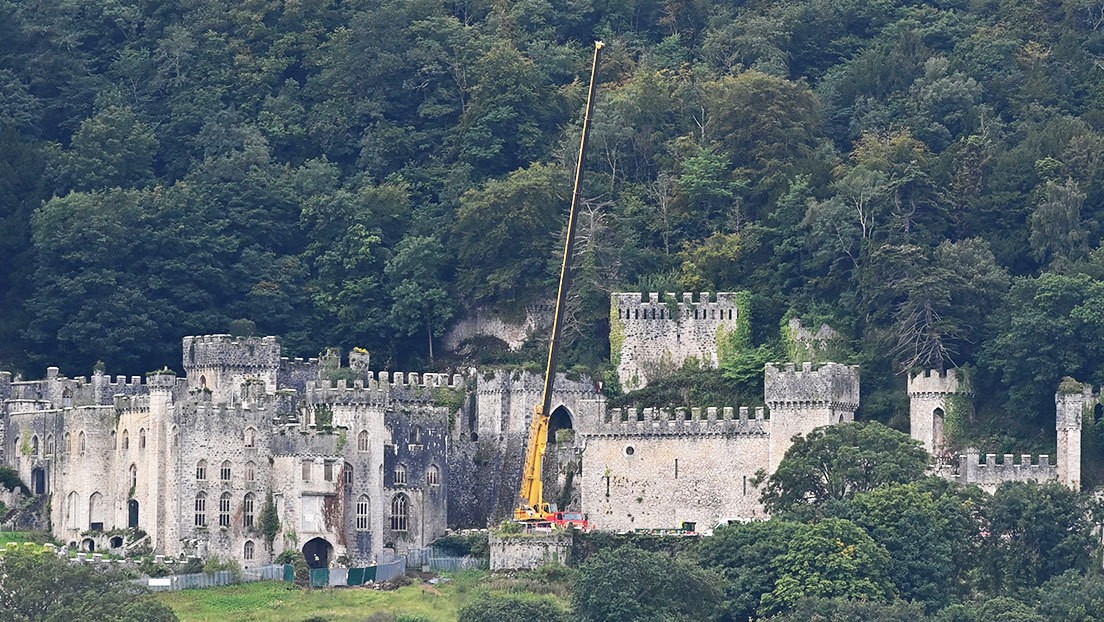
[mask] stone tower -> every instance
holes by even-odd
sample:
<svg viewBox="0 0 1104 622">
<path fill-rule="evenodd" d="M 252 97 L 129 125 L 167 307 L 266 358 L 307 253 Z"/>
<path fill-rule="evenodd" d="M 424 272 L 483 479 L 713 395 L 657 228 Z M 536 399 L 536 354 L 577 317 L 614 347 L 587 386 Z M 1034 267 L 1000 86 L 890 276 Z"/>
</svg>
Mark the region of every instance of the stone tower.
<svg viewBox="0 0 1104 622">
<path fill-rule="evenodd" d="M 252 384 L 258 381 L 263 382 L 265 392 L 271 394 L 275 392 L 280 364 L 281 345 L 276 337 L 247 337 L 239 338 L 228 335 L 187 336 L 183 340 L 183 365 L 187 378 L 189 391 L 207 391 L 211 393 L 211 401 L 216 404 L 238 404 L 242 399 L 243 386 L 248 380 Z"/>
<path fill-rule="evenodd" d="M 1082 384 L 1068 377 L 1063 379 L 1055 395 L 1056 413 L 1058 477 L 1060 482 L 1074 490 L 1080 490 L 1081 460 L 1081 441 L 1082 419 L 1085 409 L 1094 405 L 1095 399 L 1090 385 Z"/>
<path fill-rule="evenodd" d="M 765 401 L 770 411 L 770 431 L 769 472 L 774 473 L 786 450 L 791 446 L 791 438 L 796 435 L 804 435 L 818 427 L 853 421 L 859 402 L 859 370 L 857 366 L 849 366 L 836 363 L 826 363 L 815 369 L 812 363 L 806 362 L 798 370 L 794 364 L 767 364 L 765 368 Z"/>
<path fill-rule="evenodd" d="M 643 296 L 639 293 L 616 293 L 611 293 L 611 354 L 616 364 L 620 383 L 627 391 L 643 388 L 649 381 L 678 368 L 692 358 L 707 367 L 716 367 L 718 363 L 718 338 L 736 329 L 740 313 L 747 311 L 737 308 L 737 294 L 732 292 L 702 293 L 695 299 L 694 294 L 684 293 L 678 299 L 674 293 L 663 295 L 654 292 Z"/>
<path fill-rule="evenodd" d="M 953 408 L 969 408 L 971 403 L 972 389 L 961 371 L 956 369 L 941 371 L 933 369 L 910 375 L 908 379 L 908 393 L 910 400 L 910 434 L 912 438 L 921 442 L 928 453 L 934 455 L 941 455 L 946 448 L 944 430 L 946 417 Z M 962 395 L 965 399 L 954 401 L 956 395 Z M 957 413 L 964 416 L 968 413 Z"/>
</svg>

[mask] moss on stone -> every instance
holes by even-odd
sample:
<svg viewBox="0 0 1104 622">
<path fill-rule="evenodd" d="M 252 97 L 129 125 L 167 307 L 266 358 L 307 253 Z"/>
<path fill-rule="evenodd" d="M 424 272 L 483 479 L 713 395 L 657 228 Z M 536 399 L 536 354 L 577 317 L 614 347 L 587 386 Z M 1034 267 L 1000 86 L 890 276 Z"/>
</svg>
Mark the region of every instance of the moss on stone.
<svg viewBox="0 0 1104 622">
<path fill-rule="evenodd" d="M 619 302 L 617 296 L 611 297 L 610 316 L 610 358 L 612 366 L 616 368 L 620 366 L 622 350 L 625 341 L 624 326 L 619 314 Z"/>
</svg>

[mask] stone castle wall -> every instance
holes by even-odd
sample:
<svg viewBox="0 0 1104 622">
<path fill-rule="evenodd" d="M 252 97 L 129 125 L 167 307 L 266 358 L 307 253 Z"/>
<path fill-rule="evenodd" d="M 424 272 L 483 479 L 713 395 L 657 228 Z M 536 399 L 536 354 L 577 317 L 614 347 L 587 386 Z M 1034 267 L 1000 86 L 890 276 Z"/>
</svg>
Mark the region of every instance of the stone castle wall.
<svg viewBox="0 0 1104 622">
<path fill-rule="evenodd" d="M 1058 481 L 1058 467 L 1050 462 L 1050 456 L 1044 454 L 1034 457 L 1029 454 L 1023 454 L 1017 457 L 1012 454 L 1003 454 L 999 460 L 996 454 L 981 455 L 977 450 L 970 449 L 964 454 L 958 456 L 954 464 L 935 469 L 936 474 L 964 485 L 975 485 L 992 494 L 1002 484 L 1008 482 L 1026 482 L 1043 483 Z"/>
<path fill-rule="evenodd" d="M 770 449 L 767 465 L 768 472 L 774 472 L 796 435 L 805 435 L 818 427 L 853 421 L 860 397 L 859 368 L 855 366 L 827 363 L 818 366 L 806 361 L 799 367 L 794 364 L 766 364 L 764 372 L 764 399 L 771 414 Z"/>
<path fill-rule="evenodd" d="M 613 409 L 603 422 L 584 434 L 584 465 L 581 485 L 582 505 L 589 519 L 598 529 L 612 531 L 675 528 L 686 522 L 694 522 L 699 530 L 709 529 L 726 520 L 765 518 L 753 480 L 756 472 L 767 464 L 770 446 L 769 423 L 762 408 L 749 412 L 748 408 L 668 409 L 627 410 Z"/>
<path fill-rule="evenodd" d="M 724 292 L 713 295 L 704 292 L 696 297 L 686 292 L 678 300 L 672 292 L 663 296 L 658 293 L 650 293 L 645 296 L 637 293 L 611 293 L 611 345 L 621 386 L 626 390 L 643 388 L 650 380 L 680 367 L 688 360 L 695 359 L 704 365 L 714 367 L 718 365 L 717 342 L 719 331 L 734 331 L 740 313 L 746 311 L 737 308 L 735 293 Z"/>
</svg>

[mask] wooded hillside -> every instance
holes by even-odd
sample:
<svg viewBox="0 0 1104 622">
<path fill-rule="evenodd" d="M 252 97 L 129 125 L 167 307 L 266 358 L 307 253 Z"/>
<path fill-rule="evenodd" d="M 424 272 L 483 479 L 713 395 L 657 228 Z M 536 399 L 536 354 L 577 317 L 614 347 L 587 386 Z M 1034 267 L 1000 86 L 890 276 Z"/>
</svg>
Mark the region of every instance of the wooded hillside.
<svg viewBox="0 0 1104 622">
<path fill-rule="evenodd" d="M 49 363 L 78 376 L 102 358 L 110 373 L 141 373 L 177 359 L 182 335 L 228 331 L 233 320 L 252 320 L 258 333 L 282 335 L 287 353 L 311 356 L 327 345 L 366 346 L 380 366 L 427 368 L 428 341 L 475 304 L 511 313 L 552 293 L 593 39 L 606 40 L 582 222 L 575 331 L 568 363 L 599 369 L 608 358 L 608 291 L 744 290 L 751 293 L 755 360 L 780 355 L 779 323 L 791 313 L 843 330 L 864 375 L 864 417 L 886 421 L 903 413 L 902 370 L 974 365 L 980 420 L 1005 434 L 1052 439 L 1054 389 L 1064 374 L 1099 384 L 1104 371 L 1104 251 L 1100 247 L 1104 200 L 1104 5 L 1087 1 L 953 0 L 934 2 L 831 0 L 732 3 L 707 0 L 354 0 L 345 2 L 0 0 L 0 364 L 36 375 Z"/>
</svg>

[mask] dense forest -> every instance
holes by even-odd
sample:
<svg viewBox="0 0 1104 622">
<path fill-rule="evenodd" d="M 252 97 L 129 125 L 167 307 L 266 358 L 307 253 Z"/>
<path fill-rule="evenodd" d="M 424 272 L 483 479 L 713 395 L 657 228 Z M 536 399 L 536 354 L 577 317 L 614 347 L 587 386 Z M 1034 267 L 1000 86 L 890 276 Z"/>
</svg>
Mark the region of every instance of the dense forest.
<svg viewBox="0 0 1104 622">
<path fill-rule="evenodd" d="M 1104 4 L 1002 0 L 806 0 L 732 3 L 707 0 L 454 0 L 292 1 L 0 0 L 0 367 L 37 375 L 50 363 L 75 376 L 103 360 L 109 373 L 141 373 L 177 360 L 182 335 L 229 331 L 233 323 L 283 337 L 287 353 L 311 356 L 327 345 L 368 347 L 376 366 L 428 369 L 431 341 L 475 306 L 515 316 L 553 291 L 594 38 L 606 41 L 585 190 L 568 364 L 600 372 L 608 357 L 608 291 L 747 291 L 752 312 L 750 351 L 729 374 L 737 378 L 783 351 L 778 326 L 790 316 L 828 323 L 846 336 L 848 361 L 863 365 L 864 417 L 902 424 L 904 372 L 919 368 L 970 367 L 978 403 L 976 433 L 1007 446 L 1009 433 L 1044 448 L 1053 430 L 1053 391 L 1065 374 L 1090 383 L 1104 380 L 1104 300 Z"/>
</svg>

